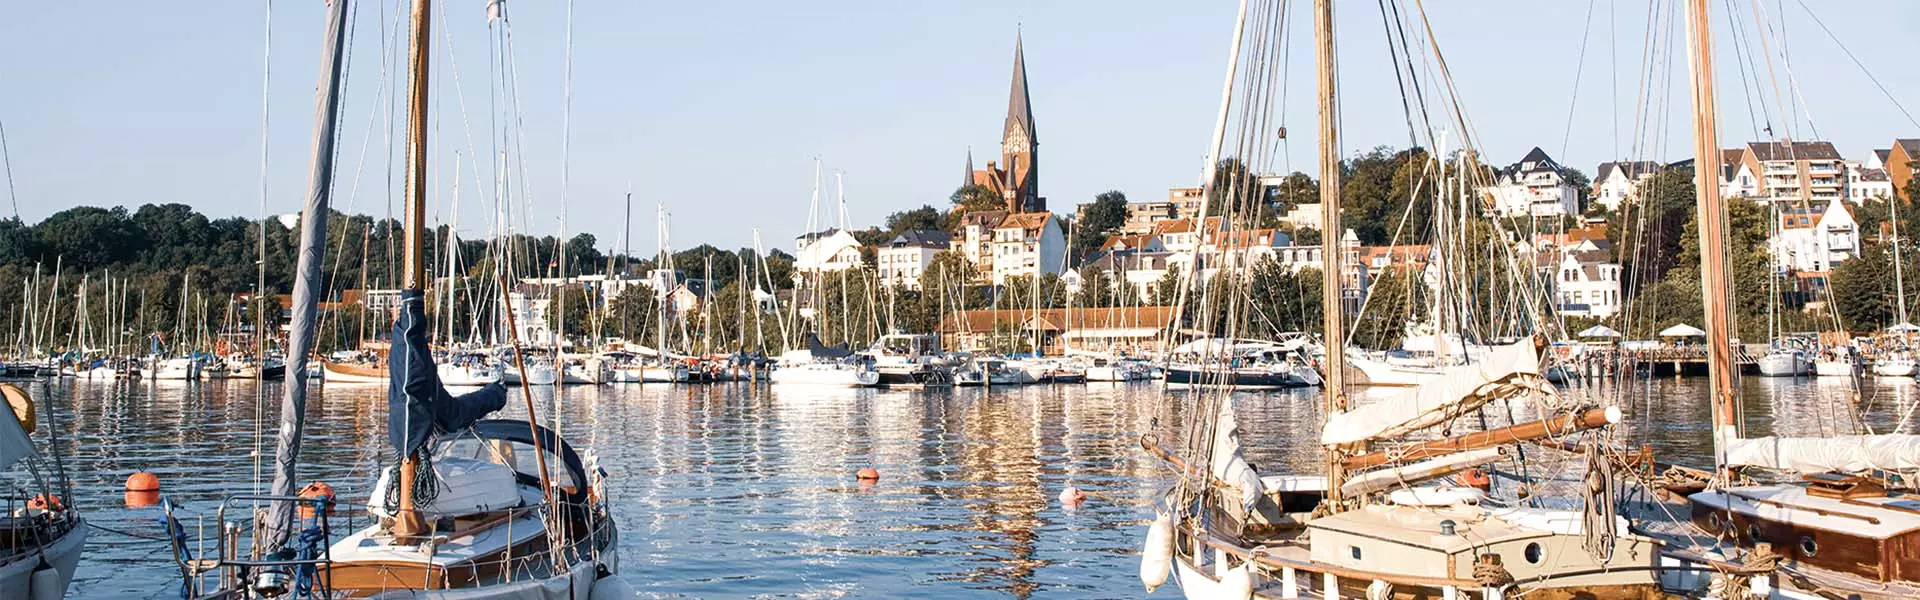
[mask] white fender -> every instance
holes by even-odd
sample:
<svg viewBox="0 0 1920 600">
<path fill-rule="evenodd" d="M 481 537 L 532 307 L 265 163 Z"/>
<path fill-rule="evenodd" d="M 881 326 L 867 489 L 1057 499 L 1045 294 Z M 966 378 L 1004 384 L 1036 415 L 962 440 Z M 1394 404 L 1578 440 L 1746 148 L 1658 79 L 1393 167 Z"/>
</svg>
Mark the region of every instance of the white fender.
<svg viewBox="0 0 1920 600">
<path fill-rule="evenodd" d="M 1219 589 L 1221 593 L 1220 598 L 1227 598 L 1237 600 L 1248 600 L 1252 598 L 1253 590 L 1253 583 L 1251 571 L 1251 563 L 1249 562 L 1228 570 L 1221 578 Z"/>
<path fill-rule="evenodd" d="M 48 566 L 42 566 L 31 573 L 28 586 L 30 591 L 28 596 L 32 600 L 59 600 L 64 596 L 66 587 L 59 569 Z"/>
<path fill-rule="evenodd" d="M 1172 557 L 1174 541 L 1171 518 L 1167 513 L 1156 511 L 1156 517 L 1149 528 L 1143 550 L 1140 571 L 1140 578 L 1149 594 L 1167 581 L 1172 565 Z"/>
</svg>

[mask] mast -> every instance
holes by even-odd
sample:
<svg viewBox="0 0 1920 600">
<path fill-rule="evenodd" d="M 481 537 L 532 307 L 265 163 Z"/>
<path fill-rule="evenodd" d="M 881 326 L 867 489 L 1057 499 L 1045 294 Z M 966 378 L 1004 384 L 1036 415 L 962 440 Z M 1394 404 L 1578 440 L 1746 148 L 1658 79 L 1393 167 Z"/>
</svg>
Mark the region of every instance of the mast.
<svg viewBox="0 0 1920 600">
<path fill-rule="evenodd" d="M 1322 207 L 1322 282 L 1323 342 L 1325 361 L 1323 388 L 1323 416 L 1346 410 L 1344 379 L 1346 345 L 1343 312 L 1341 254 L 1342 228 L 1340 218 L 1340 171 L 1338 146 L 1334 27 L 1332 0 L 1314 0 L 1314 18 L 1318 80 L 1318 103 L 1320 192 L 1319 197 Z M 1328 487 L 1326 505 L 1337 512 L 1344 499 L 1341 489 L 1345 475 L 1341 448 L 1329 446 L 1327 454 Z"/>
<path fill-rule="evenodd" d="M 404 266 L 402 289 L 425 290 L 427 275 L 425 269 L 422 231 L 425 223 L 426 148 L 430 48 L 430 16 L 428 0 L 413 0 L 411 10 L 410 54 L 412 66 L 411 73 L 406 156 L 407 160 L 403 255 Z M 396 543 L 411 543 L 428 530 L 428 525 L 414 506 L 414 484 L 420 459 L 417 453 L 410 453 L 402 459 L 396 484 L 400 488 L 393 534 Z M 397 345 L 402 341 L 392 340 Z"/>
<path fill-rule="evenodd" d="M 1900 236 L 1898 226 L 1898 202 L 1890 198 L 1889 202 L 1893 241 L 1894 272 L 1896 287 L 1896 296 L 1898 323 L 1904 325 L 1908 323 L 1908 315 L 1905 297 L 1903 277 L 1902 254 L 1900 248 Z"/>
<path fill-rule="evenodd" d="M 1717 181 L 1721 158 L 1717 141 L 1717 121 L 1710 21 L 1706 0 L 1687 0 L 1689 45 L 1690 88 L 1692 102 L 1698 225 L 1701 253 L 1701 279 L 1709 364 L 1709 386 L 1714 425 L 1716 463 L 1723 464 L 1728 443 L 1738 438 L 1730 338 L 1729 293 L 1726 276 L 1725 211 Z"/>
<path fill-rule="evenodd" d="M 274 474 L 270 493 L 277 496 L 294 496 L 301 439 L 303 435 L 307 385 L 304 374 L 315 340 L 317 308 L 323 278 L 321 271 L 326 241 L 328 206 L 332 190 L 334 149 L 349 0 L 331 0 L 326 23 L 327 33 L 323 46 L 323 66 L 318 87 L 308 193 L 299 222 L 302 231 L 292 298 L 293 316 L 286 349 L 285 373 Z M 281 549 L 290 533 L 294 507 L 285 502 L 272 502 L 269 506 L 264 548 Z"/>
</svg>

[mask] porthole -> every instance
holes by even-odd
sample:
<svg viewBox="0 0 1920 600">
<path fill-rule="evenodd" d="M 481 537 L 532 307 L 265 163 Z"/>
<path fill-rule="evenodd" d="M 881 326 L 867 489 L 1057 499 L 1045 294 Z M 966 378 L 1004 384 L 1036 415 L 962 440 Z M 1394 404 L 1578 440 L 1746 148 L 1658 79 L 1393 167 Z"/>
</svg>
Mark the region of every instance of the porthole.
<svg viewBox="0 0 1920 600">
<path fill-rule="evenodd" d="M 1540 564 L 1544 556 L 1544 550 L 1538 542 L 1527 544 L 1524 550 L 1524 558 L 1531 564 Z"/>
<path fill-rule="evenodd" d="M 1747 531 L 1747 536 L 1750 543 L 1760 543 L 1763 541 L 1762 536 L 1762 532 L 1757 524 L 1749 524 Z"/>
<path fill-rule="evenodd" d="M 1800 540 L 1798 546 L 1801 553 L 1804 557 L 1813 557 L 1817 554 L 1818 548 L 1817 542 L 1810 536 L 1803 536 Z"/>
<path fill-rule="evenodd" d="M 1350 546 L 1350 554 L 1352 559 L 1357 560 L 1362 559 L 1362 550 L 1357 546 Z"/>
</svg>

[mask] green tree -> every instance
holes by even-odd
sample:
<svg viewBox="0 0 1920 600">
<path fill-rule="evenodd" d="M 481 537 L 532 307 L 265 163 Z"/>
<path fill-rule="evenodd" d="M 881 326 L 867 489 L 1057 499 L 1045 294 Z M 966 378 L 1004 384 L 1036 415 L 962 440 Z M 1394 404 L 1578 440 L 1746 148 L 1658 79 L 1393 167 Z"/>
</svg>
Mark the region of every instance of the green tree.
<svg viewBox="0 0 1920 600">
<path fill-rule="evenodd" d="M 546 308 L 544 317 L 549 328 L 569 338 L 587 335 L 591 330 L 594 310 L 579 287 L 564 287 L 554 291 L 554 295 Z M 564 315 L 564 330 L 561 322 Z"/>
<path fill-rule="evenodd" d="M 1366 292 L 1367 309 L 1356 318 L 1353 343 L 1367 348 L 1379 350 L 1399 347 L 1404 335 L 1406 323 L 1423 321 L 1427 316 L 1426 305 L 1414 299 L 1416 271 L 1406 268 L 1389 268 L 1370 284 Z"/>
<path fill-rule="evenodd" d="M 1278 214 L 1283 214 L 1298 206 L 1305 204 L 1314 204 L 1319 202 L 1319 184 L 1311 175 L 1296 171 L 1281 179 L 1269 192 L 1274 209 Z"/>
<path fill-rule="evenodd" d="M 886 230 L 893 235 L 915 230 L 940 230 L 945 228 L 945 216 L 938 210 L 930 206 L 923 206 L 917 209 L 893 213 L 886 218 Z"/>
<path fill-rule="evenodd" d="M 956 189 L 950 197 L 950 202 L 957 207 L 963 209 L 954 212 L 992 210 L 1003 210 L 1006 205 L 1005 199 L 988 187 L 975 184 L 969 184 Z"/>
<path fill-rule="evenodd" d="M 1117 190 L 1110 190 L 1097 195 L 1094 201 L 1083 208 L 1075 225 L 1073 255 L 1083 257 L 1087 256 L 1100 247 L 1108 237 L 1117 234 L 1125 224 L 1128 217 L 1127 200 L 1125 194 Z"/>
</svg>

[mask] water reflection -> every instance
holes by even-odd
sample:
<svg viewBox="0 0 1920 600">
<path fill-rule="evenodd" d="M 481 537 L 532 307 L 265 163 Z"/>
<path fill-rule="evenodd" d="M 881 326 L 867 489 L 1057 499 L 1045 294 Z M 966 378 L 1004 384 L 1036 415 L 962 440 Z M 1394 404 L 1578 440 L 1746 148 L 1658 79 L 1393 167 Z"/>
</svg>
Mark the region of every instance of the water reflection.
<svg viewBox="0 0 1920 600">
<path fill-rule="evenodd" d="M 1193 398 L 1149 385 L 1089 385 L 991 390 L 773 390 L 736 386 L 612 386 L 533 389 L 533 406 L 543 422 L 560 430 L 611 474 L 611 496 L 621 528 L 622 567 L 645 594 L 656 597 L 861 596 L 1109 597 L 1137 595 L 1135 555 L 1151 498 L 1168 482 L 1167 471 L 1139 451 L 1137 439 L 1152 429 L 1173 445 Z M 208 511 L 226 494 L 255 490 L 255 471 L 269 466 L 273 420 L 280 386 L 257 390 L 250 382 L 126 385 L 72 382 L 33 390 L 52 395 L 71 447 L 76 503 L 98 524 L 137 535 L 158 536 L 157 508 L 126 508 L 121 487 L 128 473 L 147 469 L 161 475 L 165 495 L 195 511 Z M 1868 380 L 1856 405 L 1845 381 L 1747 379 L 1740 384 L 1747 433 L 1808 435 L 1847 430 L 1856 410 L 1882 433 L 1902 424 L 1912 431 L 1920 391 L 1912 380 Z M 350 500 L 363 501 L 385 455 L 384 386 L 335 386 L 313 395 L 302 478 L 326 480 Z M 1652 446 L 1661 459 L 1697 465 L 1711 462 L 1705 380 L 1664 378 L 1569 390 L 1575 400 L 1607 399 L 1623 407 L 1628 419 L 1614 434 L 1622 443 Z M 1317 392 L 1235 393 L 1250 460 L 1268 472 L 1312 472 L 1319 468 Z M 78 598 L 174 597 L 176 572 L 161 543 L 96 531 L 73 590 Z M 1068 485 L 1087 491 L 1090 501 L 1071 511 L 1055 500 Z M 879 481 L 863 486 L 852 474 L 867 465 L 880 471 Z M 516 388 L 507 415 L 524 416 L 526 400 Z M 1498 413 L 1487 423 L 1462 423 L 1467 430 L 1509 421 Z"/>
</svg>

